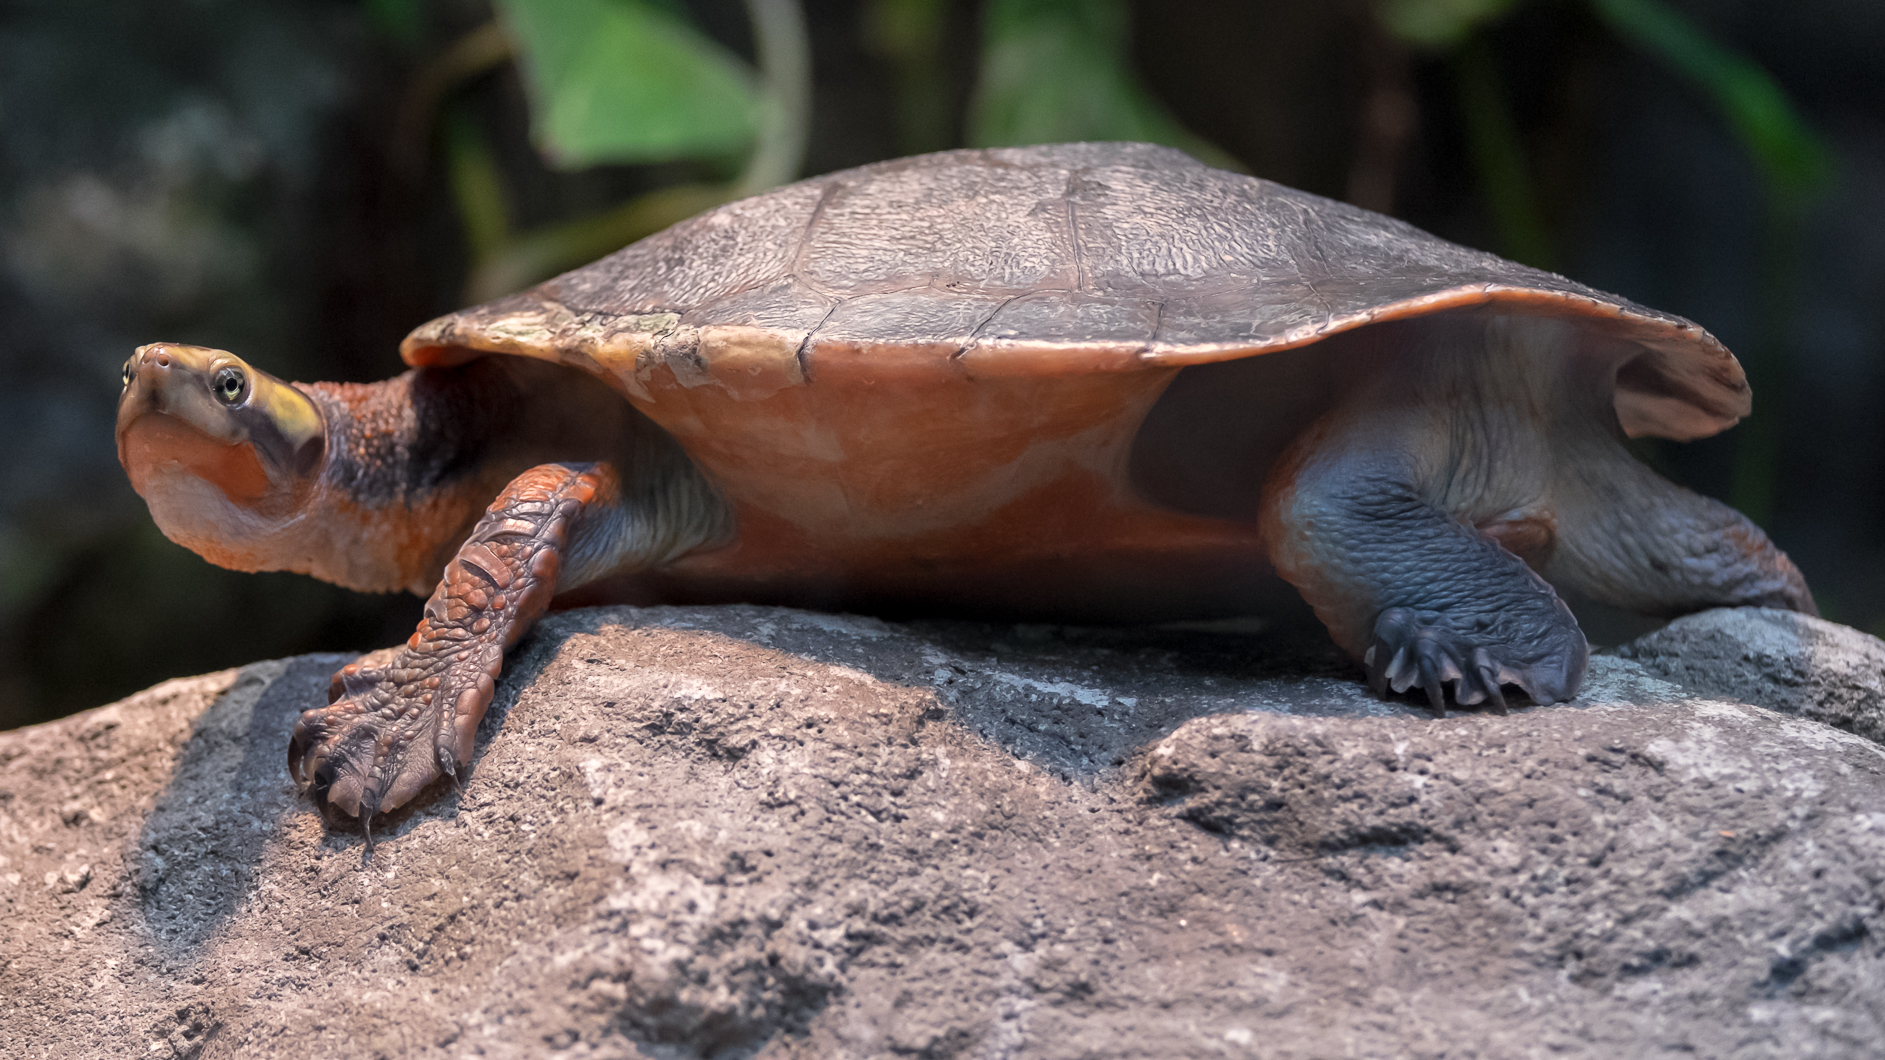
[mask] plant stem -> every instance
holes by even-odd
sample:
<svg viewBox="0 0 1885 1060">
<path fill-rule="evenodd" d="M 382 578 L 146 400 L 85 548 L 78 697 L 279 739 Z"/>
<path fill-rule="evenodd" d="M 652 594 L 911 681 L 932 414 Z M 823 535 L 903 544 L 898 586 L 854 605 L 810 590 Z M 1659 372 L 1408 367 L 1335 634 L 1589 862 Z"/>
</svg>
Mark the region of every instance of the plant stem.
<svg viewBox="0 0 1885 1060">
<path fill-rule="evenodd" d="M 727 185 L 689 183 L 658 189 L 636 197 L 606 212 L 543 228 L 511 238 L 497 253 L 479 263 L 467 279 L 464 298 L 471 305 L 510 293 L 572 267 L 592 261 L 688 217 L 728 200 Z"/>
<path fill-rule="evenodd" d="M 865 10 L 865 39 L 869 48 L 895 68 L 899 143 L 902 154 L 918 154 L 944 149 L 951 144 L 952 101 L 945 66 L 947 0 L 871 0 Z"/>
<path fill-rule="evenodd" d="M 1501 242 L 1500 253 L 1536 268 L 1554 268 L 1555 253 L 1528 173 L 1523 146 L 1499 83 L 1494 58 L 1483 37 L 1475 34 L 1464 41 L 1454 53 L 1453 68 L 1471 156 L 1485 201 L 1492 216 Z"/>
<path fill-rule="evenodd" d="M 1810 196 L 1823 185 L 1831 166 L 1825 148 L 1798 118 L 1784 92 L 1768 73 L 1756 63 L 1710 39 L 1676 11 L 1658 0 L 1591 0 L 1596 13 L 1621 36 L 1662 59 L 1713 97 L 1738 138 L 1753 157 L 1777 195 Z"/>
<path fill-rule="evenodd" d="M 475 270 L 504 253 L 511 239 L 509 210 L 497 165 L 475 123 L 463 113 L 450 113 L 445 124 L 448 178 Z"/>
<path fill-rule="evenodd" d="M 731 198 L 746 197 L 794 179 L 801 168 L 809 139 L 812 96 L 812 62 L 809 38 L 802 9 L 796 0 L 745 0 L 753 27 L 765 101 L 765 111 L 752 155 L 731 189 Z"/>
<path fill-rule="evenodd" d="M 415 183 L 423 174 L 436 113 L 443 102 L 464 83 L 497 69 L 514 56 L 513 44 L 498 22 L 493 20 L 459 38 L 418 70 L 401 102 L 394 129 L 393 156 L 400 174 Z"/>
</svg>

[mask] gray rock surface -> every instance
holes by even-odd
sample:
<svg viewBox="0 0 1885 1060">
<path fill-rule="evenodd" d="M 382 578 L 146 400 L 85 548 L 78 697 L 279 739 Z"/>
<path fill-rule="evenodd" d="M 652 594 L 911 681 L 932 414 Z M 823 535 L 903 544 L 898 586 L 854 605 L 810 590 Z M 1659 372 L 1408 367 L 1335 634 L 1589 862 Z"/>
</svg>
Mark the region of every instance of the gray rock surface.
<svg viewBox="0 0 1885 1060">
<path fill-rule="evenodd" d="M 1640 662 L 1647 670 L 1704 695 L 1734 699 L 1809 718 L 1885 743 L 1885 642 L 1852 628 L 1794 612 L 1762 608 L 1715 609 L 1683 617 L 1619 649 L 1618 655 Z"/>
<path fill-rule="evenodd" d="M 1628 659 L 1599 656 L 1582 699 L 1565 706 L 1430 720 L 1416 702 L 1376 703 L 1323 648 L 1229 633 L 910 624 L 752 607 L 586 610 L 553 616 L 512 660 L 462 792 L 448 789 L 388 822 L 369 864 L 357 828 L 328 828 L 294 793 L 282 767 L 289 727 L 343 659 L 313 656 L 167 683 L 116 705 L 0 737 L 0 1039 L 8 1056 L 975 1057 L 1878 1057 L 1885 1023 L 1885 749 L 1822 723 L 1679 688 Z"/>
</svg>

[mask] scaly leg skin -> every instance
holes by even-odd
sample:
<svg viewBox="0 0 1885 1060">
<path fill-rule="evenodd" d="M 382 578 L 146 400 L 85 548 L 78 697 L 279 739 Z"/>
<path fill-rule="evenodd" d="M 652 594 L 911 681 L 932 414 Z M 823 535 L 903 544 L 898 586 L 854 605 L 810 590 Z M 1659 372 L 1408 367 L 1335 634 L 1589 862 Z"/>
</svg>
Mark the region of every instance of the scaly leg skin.
<svg viewBox="0 0 1885 1060">
<path fill-rule="evenodd" d="M 613 470 L 607 464 L 567 465 L 540 465 L 518 477 L 497 497 L 448 565 L 415 633 L 389 663 L 369 656 L 335 674 L 328 707 L 306 711 L 296 724 L 288 755 L 290 773 L 315 802 L 361 819 L 371 853 L 371 817 L 405 803 L 441 775 L 454 776 L 471 758 L 475 732 L 493 697 L 504 654 L 538 620 L 557 590 L 573 541 L 588 523 L 607 535 L 619 492 Z"/>
<path fill-rule="evenodd" d="M 1539 704 L 1570 699 L 1581 683 L 1588 661 L 1588 645 L 1570 610 L 1543 579 L 1491 537 L 1425 502 L 1411 484 L 1414 475 L 1403 459 L 1381 452 L 1337 453 L 1285 462 L 1267 489 L 1262 519 L 1274 566 L 1303 594 L 1341 647 L 1363 663 L 1376 694 L 1421 687 L 1435 716 L 1443 716 L 1450 683 L 1454 702 L 1465 707 L 1487 702 L 1496 713 L 1506 712 L 1504 685 L 1517 685 Z"/>
<path fill-rule="evenodd" d="M 1818 616 L 1816 604 L 1801 572 L 1758 526 L 1729 506 L 1677 486 L 1636 461 L 1617 441 L 1606 439 L 1608 446 L 1589 446 L 1586 458 L 1557 486 L 1560 544 L 1545 570 L 1553 581 L 1605 603 L 1646 615 L 1673 616 L 1718 606 L 1770 607 Z"/>
</svg>

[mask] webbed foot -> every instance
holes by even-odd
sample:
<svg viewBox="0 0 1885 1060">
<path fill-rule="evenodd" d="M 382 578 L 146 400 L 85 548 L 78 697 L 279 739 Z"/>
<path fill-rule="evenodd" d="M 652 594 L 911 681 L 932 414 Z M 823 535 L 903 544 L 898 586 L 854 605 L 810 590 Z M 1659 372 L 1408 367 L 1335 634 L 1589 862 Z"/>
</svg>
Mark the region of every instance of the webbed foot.
<svg viewBox="0 0 1885 1060">
<path fill-rule="evenodd" d="M 359 818 L 369 828 L 372 815 L 404 804 L 442 775 L 454 776 L 470 760 L 476 727 L 493 696 L 502 658 L 502 645 L 486 637 L 468 642 L 416 638 L 384 664 L 370 656 L 335 673 L 330 692 L 330 705 L 303 713 L 295 727 L 288 754 L 289 770 L 299 787 L 323 807 Z"/>
<path fill-rule="evenodd" d="M 415 634 L 395 654 L 373 653 L 335 674 L 327 707 L 306 711 L 296 723 L 287 761 L 295 782 L 323 808 L 361 819 L 371 848 L 370 818 L 406 803 L 440 776 L 453 776 L 471 760 L 476 729 L 493 698 L 504 655 L 543 613 L 561 580 L 563 558 L 584 509 L 600 497 L 614 498 L 614 473 L 605 465 L 542 465 L 515 479 L 491 506 L 447 566 Z"/>
<path fill-rule="evenodd" d="M 1553 596 L 1549 602 L 1556 606 L 1525 618 L 1482 612 L 1460 615 L 1402 607 L 1387 608 L 1376 620 L 1372 641 L 1363 657 L 1371 689 L 1378 695 L 1421 687 L 1436 718 L 1444 716 L 1449 682 L 1455 704 L 1466 707 L 1488 702 L 1495 714 L 1507 714 L 1504 685 L 1516 685 L 1537 703 L 1559 702 L 1576 694 L 1588 663 L 1588 645 L 1568 608 Z"/>
</svg>

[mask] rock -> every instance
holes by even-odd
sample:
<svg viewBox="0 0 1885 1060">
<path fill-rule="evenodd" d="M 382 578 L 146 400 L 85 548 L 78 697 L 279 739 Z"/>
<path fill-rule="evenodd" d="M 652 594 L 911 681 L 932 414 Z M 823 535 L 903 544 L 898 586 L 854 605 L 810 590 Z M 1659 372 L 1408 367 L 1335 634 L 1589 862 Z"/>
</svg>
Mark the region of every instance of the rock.
<svg viewBox="0 0 1885 1060">
<path fill-rule="evenodd" d="M 884 622 L 775 608 L 592 609 L 554 615 L 512 660 L 465 782 L 384 823 L 370 863 L 356 827 L 326 827 L 289 785 L 282 761 L 294 715 L 322 698 L 335 657 L 306 657 L 176 682 L 67 720 L 0 735 L 0 1038 L 19 1056 L 966 1057 L 1873 1057 L 1885 1028 L 1885 749 L 1816 721 L 1678 688 L 1628 658 L 1596 657 L 1584 697 L 1571 705 L 1431 720 L 1417 701 L 1375 702 L 1323 647 L 1224 633 Z"/>
<path fill-rule="evenodd" d="M 1816 720 L 1885 743 L 1885 642 L 1852 628 L 1794 612 L 1762 608 L 1714 609 L 1678 618 L 1660 630 L 1621 647 L 1617 654 L 1641 662 L 1647 670 L 1703 695 L 1733 699 Z"/>
</svg>

